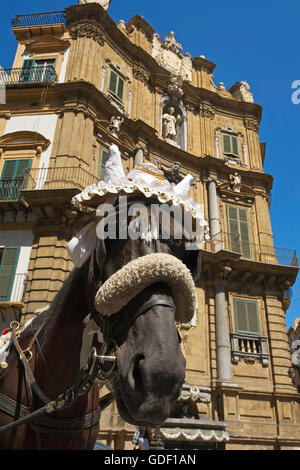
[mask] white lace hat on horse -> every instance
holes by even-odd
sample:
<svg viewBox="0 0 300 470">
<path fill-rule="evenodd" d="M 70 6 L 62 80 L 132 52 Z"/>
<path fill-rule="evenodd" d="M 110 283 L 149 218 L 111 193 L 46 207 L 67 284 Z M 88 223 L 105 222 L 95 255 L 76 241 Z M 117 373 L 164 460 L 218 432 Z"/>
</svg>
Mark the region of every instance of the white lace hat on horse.
<svg viewBox="0 0 300 470">
<path fill-rule="evenodd" d="M 197 228 L 201 233 L 197 235 L 197 240 L 203 241 L 209 239 L 207 223 L 204 218 L 202 206 L 198 205 L 189 195 L 190 189 L 194 179 L 192 175 L 188 175 L 178 184 L 174 186 L 165 178 L 164 173 L 151 163 L 140 163 L 125 176 L 120 153 L 118 147 L 114 144 L 110 147 L 103 180 L 86 188 L 72 199 L 72 203 L 80 209 L 96 214 L 97 208 L 105 203 L 114 204 L 119 195 L 142 195 L 148 198 L 155 198 L 159 203 L 179 206 L 197 220 Z M 157 279 L 169 283 L 174 295 L 174 299 L 176 306 L 176 320 L 182 322 L 190 322 L 197 309 L 197 296 L 191 274 L 184 264 L 173 256 L 159 253 L 141 257 L 133 261 L 115 273 L 112 278 L 107 280 L 97 293 L 95 301 L 96 310 L 105 315 L 110 315 L 116 313 L 150 283 L 157 282 Z M 81 267 L 87 260 L 96 247 L 96 228 L 99 219 L 85 226 L 69 243 L 67 248 L 76 267 Z M 185 292 L 184 301 L 181 300 L 182 296 L 177 293 L 181 291 Z M 119 286 L 123 286 L 122 294 Z"/>
</svg>

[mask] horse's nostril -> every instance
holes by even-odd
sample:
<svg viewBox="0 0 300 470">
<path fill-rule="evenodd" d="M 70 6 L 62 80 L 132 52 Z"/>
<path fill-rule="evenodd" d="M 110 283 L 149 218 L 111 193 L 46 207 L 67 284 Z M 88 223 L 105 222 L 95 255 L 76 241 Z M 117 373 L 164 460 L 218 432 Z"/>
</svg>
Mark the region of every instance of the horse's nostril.
<svg viewBox="0 0 300 470">
<path fill-rule="evenodd" d="M 134 387 L 136 391 L 143 392 L 144 390 L 144 385 L 142 377 L 140 363 L 145 359 L 144 355 L 141 354 L 136 356 L 133 367 L 132 375 L 134 383 Z"/>
</svg>

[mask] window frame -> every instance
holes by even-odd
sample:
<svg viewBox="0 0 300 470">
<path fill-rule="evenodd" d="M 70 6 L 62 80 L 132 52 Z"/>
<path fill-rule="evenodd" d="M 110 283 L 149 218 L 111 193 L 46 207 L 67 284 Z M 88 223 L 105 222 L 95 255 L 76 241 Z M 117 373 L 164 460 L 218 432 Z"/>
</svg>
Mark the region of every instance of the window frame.
<svg viewBox="0 0 300 470">
<path fill-rule="evenodd" d="M 240 253 L 243 258 L 252 260 L 253 256 L 251 242 L 250 222 L 249 217 L 249 212 L 247 207 L 243 207 L 236 205 L 230 204 L 226 204 L 226 216 L 228 240 L 228 245 L 229 251 L 236 253 Z M 235 242 L 231 238 L 234 234 L 230 230 L 230 220 L 234 220 L 229 215 L 229 209 L 232 208 L 237 210 L 238 218 L 236 219 L 238 224 L 238 230 L 239 230 L 238 234 L 239 240 Z M 241 222 L 239 211 L 241 210 L 245 211 L 247 220 L 248 242 L 242 240 L 241 232 Z M 245 256 L 243 248 L 243 244 L 247 244 L 249 248 L 249 256 Z M 240 247 L 240 251 L 235 251 L 231 248 L 234 243 L 238 243 Z"/>
<path fill-rule="evenodd" d="M 260 319 L 258 303 L 257 300 L 244 299 L 235 297 L 233 297 L 234 320 L 235 322 L 235 330 L 237 334 L 246 335 L 252 335 L 258 337 L 260 337 L 262 328 Z M 240 328 L 239 326 L 238 315 L 239 311 L 238 313 L 237 303 L 242 301 L 245 305 L 245 315 L 247 327 L 249 329 L 245 330 Z M 248 304 L 251 304 L 250 303 L 255 305 L 256 309 L 256 313 L 257 331 L 251 331 L 249 325 L 250 324 L 249 319 Z"/>
<path fill-rule="evenodd" d="M 238 135 L 237 134 L 233 134 L 222 131 L 220 135 L 221 135 L 222 145 L 222 153 L 224 156 L 233 158 L 241 160 L 241 153 L 240 140 Z M 225 151 L 224 137 L 228 137 L 230 140 L 230 150 L 229 152 Z M 233 150 L 233 139 L 236 139 L 237 153 L 237 155 Z"/>
</svg>

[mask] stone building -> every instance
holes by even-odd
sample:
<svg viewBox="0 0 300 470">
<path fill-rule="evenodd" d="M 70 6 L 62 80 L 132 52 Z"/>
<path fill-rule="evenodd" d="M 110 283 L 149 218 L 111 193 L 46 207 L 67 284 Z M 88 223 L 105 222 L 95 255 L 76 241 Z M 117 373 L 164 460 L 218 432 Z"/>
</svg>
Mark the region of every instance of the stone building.
<svg viewBox="0 0 300 470">
<path fill-rule="evenodd" d="M 203 56 L 193 57 L 176 41 L 174 32 L 162 39 L 142 16 L 136 15 L 129 21 L 116 24 L 107 12 L 109 2 L 80 0 L 79 5 L 70 6 L 65 11 L 17 16 L 11 24 L 18 45 L 12 69 L 0 71 L 0 82 L 6 84 L 6 104 L 0 105 L 0 296 L 1 328 L 14 318 L 26 319 L 51 302 L 73 267 L 65 247 L 70 238 L 87 222 L 70 204 L 71 198 L 87 186 L 101 179 L 109 145 L 114 142 L 120 148 L 125 172 L 131 170 L 136 162 L 152 162 L 161 168 L 170 181 L 177 182 L 190 172 L 195 178 L 191 196 L 200 204 L 210 225 L 211 239 L 202 249 L 202 276 L 198 285 L 199 307 L 197 322 L 179 327 L 187 360 L 186 380 L 180 397 L 169 420 L 154 432 L 153 446 L 168 449 L 290 449 L 300 447 L 300 397 L 289 373 L 292 364 L 285 322 L 285 311 L 289 304 L 287 292 L 294 283 L 298 272 L 296 251 L 274 247 L 269 211 L 269 202 L 273 179 L 263 171 L 266 145 L 259 140 L 259 127 L 262 115 L 262 107 L 255 103 L 247 81 L 239 81 L 227 90 L 223 83 L 215 84 L 213 80 L 214 63 Z M 121 420 L 114 404 L 102 414 L 99 439 L 115 448 L 130 448 L 135 429 Z"/>
</svg>

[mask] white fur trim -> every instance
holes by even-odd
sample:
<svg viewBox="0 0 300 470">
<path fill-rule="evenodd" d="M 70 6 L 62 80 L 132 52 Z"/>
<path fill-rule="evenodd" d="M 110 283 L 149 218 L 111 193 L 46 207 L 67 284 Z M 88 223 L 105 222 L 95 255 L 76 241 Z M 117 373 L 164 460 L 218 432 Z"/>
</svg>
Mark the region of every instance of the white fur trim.
<svg viewBox="0 0 300 470">
<path fill-rule="evenodd" d="M 103 315 L 108 316 L 115 314 L 121 310 L 131 300 L 139 293 L 147 287 L 155 283 L 163 282 L 169 285 L 176 308 L 176 322 L 188 323 L 193 317 L 198 308 L 197 295 L 193 279 L 190 272 L 184 264 L 178 259 L 172 255 L 161 253 L 155 253 L 140 257 L 130 262 L 110 277 L 97 292 L 95 299 L 95 306 L 97 311 Z"/>
</svg>

